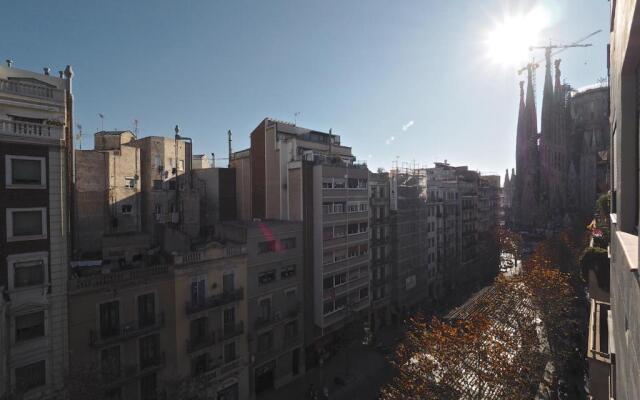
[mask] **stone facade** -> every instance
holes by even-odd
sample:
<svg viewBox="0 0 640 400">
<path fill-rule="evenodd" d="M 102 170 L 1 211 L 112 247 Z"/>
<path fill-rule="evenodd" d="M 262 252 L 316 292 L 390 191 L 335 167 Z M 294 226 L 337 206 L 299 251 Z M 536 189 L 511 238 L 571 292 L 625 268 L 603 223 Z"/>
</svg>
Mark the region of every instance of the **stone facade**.
<svg viewBox="0 0 640 400">
<path fill-rule="evenodd" d="M 72 70 L 68 66 L 60 78 L 31 72 L 3 66 L 0 70 L 0 161 L 4 167 L 0 182 L 0 288 L 3 297 L 0 314 L 3 318 L 0 324 L 2 342 L 0 398 L 6 394 L 17 393 L 25 399 L 48 397 L 60 391 L 63 387 L 67 371 L 68 341 L 67 287 L 68 253 L 70 242 L 70 176 L 73 144 L 72 137 Z"/>
</svg>

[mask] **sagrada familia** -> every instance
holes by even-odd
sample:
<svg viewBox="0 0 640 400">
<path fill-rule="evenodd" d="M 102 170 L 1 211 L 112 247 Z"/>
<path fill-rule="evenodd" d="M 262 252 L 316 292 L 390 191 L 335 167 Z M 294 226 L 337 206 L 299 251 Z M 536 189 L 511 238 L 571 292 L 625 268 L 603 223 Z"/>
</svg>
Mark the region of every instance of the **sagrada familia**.
<svg viewBox="0 0 640 400">
<path fill-rule="evenodd" d="M 507 224 L 522 230 L 554 230 L 569 226 L 590 217 L 593 213 L 597 197 L 609 189 L 608 159 L 609 155 L 608 87 L 602 83 L 583 90 L 575 90 L 569 85 L 561 82 L 560 59 L 554 60 L 555 74 L 552 78 L 551 57 L 551 48 L 547 48 L 545 55 L 545 73 L 539 133 L 534 78 L 536 64 L 530 63 L 527 67 L 526 94 L 523 81 L 520 82 L 520 98 L 517 127 L 516 150 L 516 167 L 510 177 L 507 169 L 504 185 L 504 202 Z"/>
</svg>

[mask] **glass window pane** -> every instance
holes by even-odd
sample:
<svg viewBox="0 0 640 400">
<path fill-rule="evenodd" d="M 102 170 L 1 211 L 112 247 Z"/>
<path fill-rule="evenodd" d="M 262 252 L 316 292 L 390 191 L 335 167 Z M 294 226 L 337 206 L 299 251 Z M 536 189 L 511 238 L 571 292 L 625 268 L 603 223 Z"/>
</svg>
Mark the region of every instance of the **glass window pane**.
<svg viewBox="0 0 640 400">
<path fill-rule="evenodd" d="M 33 185 L 39 185 L 42 183 L 41 170 L 41 160 L 15 159 L 11 159 L 12 184 Z"/>
<path fill-rule="evenodd" d="M 13 217 L 13 236 L 22 236 L 41 235 L 43 231 L 42 222 L 42 211 L 14 211 L 12 215 Z"/>
</svg>

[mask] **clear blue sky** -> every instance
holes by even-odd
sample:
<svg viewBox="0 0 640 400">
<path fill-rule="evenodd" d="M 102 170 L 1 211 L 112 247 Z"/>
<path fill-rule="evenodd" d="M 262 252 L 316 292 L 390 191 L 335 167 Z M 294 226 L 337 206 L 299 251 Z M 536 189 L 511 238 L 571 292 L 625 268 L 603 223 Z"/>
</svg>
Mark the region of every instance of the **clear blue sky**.
<svg viewBox="0 0 640 400">
<path fill-rule="evenodd" d="M 24 0 L 3 3 L 0 46 L 0 59 L 13 58 L 16 67 L 37 70 L 49 65 L 54 72 L 71 63 L 75 71 L 76 120 L 91 135 L 99 126 L 97 113 L 105 114 L 105 129 L 132 129 L 132 120 L 140 120 L 140 135 L 170 135 L 177 122 L 185 135 L 194 138 L 196 152 L 226 154 L 226 129 L 234 131 L 234 150 L 248 147 L 248 134 L 266 116 L 292 121 L 299 111 L 298 125 L 319 130 L 333 129 L 360 159 L 369 159 L 370 168 L 389 167 L 394 159 L 425 164 L 444 159 L 486 172 L 502 173 L 513 165 L 519 78 L 513 69 L 493 64 L 486 56 L 485 35 L 507 7 L 515 11 L 541 4 L 552 12 L 554 23 L 542 36 L 560 43 L 572 42 L 599 28 L 604 31 L 590 40 L 594 47 L 568 50 L 561 55 L 563 76 L 574 87 L 584 86 L 606 76 L 609 1 L 601 0 L 512 1 L 498 0 L 347 1 L 343 0 L 229 1 L 60 0 L 51 2 Z M 83 148 L 92 148 L 92 135 L 85 136 Z"/>
</svg>

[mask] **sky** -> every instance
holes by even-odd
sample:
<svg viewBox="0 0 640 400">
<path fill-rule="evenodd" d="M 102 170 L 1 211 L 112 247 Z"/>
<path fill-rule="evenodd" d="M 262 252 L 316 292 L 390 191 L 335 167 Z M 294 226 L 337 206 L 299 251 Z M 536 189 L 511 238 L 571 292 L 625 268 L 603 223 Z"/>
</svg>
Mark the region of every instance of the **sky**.
<svg viewBox="0 0 640 400">
<path fill-rule="evenodd" d="M 133 120 L 139 120 L 139 136 L 172 136 L 175 124 L 194 141 L 194 152 L 227 157 L 227 130 L 233 130 L 233 151 L 249 147 L 249 133 L 266 117 L 295 122 L 300 126 L 321 131 L 332 129 L 360 160 L 367 161 L 371 170 L 392 167 L 394 160 L 423 166 L 444 160 L 487 173 L 504 174 L 505 169 L 514 167 L 519 74 L 516 66 L 498 63 L 488 55 L 487 36 L 504 17 L 543 8 L 549 17 L 540 35 L 541 44 L 574 42 L 599 29 L 603 31 L 586 41 L 594 46 L 570 49 L 562 53 L 562 77 L 574 87 L 586 86 L 606 77 L 606 45 L 608 41 L 609 2 L 604 0 L 420 0 L 317 1 L 305 0 L 170 1 L 166 0 L 60 0 L 53 2 L 22 0 L 3 3 L 3 22 L 0 26 L 0 59 L 13 59 L 15 67 L 38 71 L 47 66 L 56 72 L 71 63 L 74 73 L 75 122 L 83 126 L 82 148 L 93 148 L 93 133 L 102 126 L 98 114 L 104 114 L 104 129 L 133 129 Z M 541 93 L 544 73 L 538 68 L 538 86 Z"/>
</svg>

